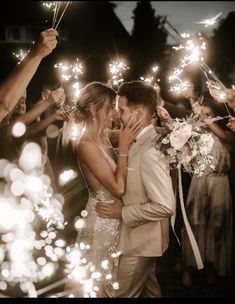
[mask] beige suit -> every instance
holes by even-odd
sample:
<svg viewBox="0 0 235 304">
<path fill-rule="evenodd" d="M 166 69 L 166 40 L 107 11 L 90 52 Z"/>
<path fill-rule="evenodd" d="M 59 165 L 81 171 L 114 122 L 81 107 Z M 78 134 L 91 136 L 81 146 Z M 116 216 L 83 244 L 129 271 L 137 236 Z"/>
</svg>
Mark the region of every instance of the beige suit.
<svg viewBox="0 0 235 304">
<path fill-rule="evenodd" d="M 125 194 L 123 196 L 123 201 L 124 205 L 122 213 L 123 222 L 122 220 L 120 231 L 119 248 L 123 254 L 120 259 L 119 268 L 117 279 L 120 287 L 116 293 L 116 297 L 137 297 L 141 296 L 150 297 L 160 297 L 160 288 L 155 277 L 155 267 L 156 257 L 161 256 L 168 247 L 169 237 L 169 222 L 170 216 L 174 214 L 176 205 L 169 171 L 163 160 L 159 151 L 157 151 L 152 140 L 156 135 L 155 129 L 150 127 L 132 146 L 129 152 L 127 181 Z"/>
</svg>

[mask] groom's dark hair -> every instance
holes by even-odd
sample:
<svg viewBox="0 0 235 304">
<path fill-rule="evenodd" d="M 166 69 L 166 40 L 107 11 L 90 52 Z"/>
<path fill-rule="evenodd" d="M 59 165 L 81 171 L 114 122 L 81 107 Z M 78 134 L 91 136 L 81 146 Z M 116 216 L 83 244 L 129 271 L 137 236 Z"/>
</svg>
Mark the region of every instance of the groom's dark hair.
<svg viewBox="0 0 235 304">
<path fill-rule="evenodd" d="M 136 106 L 141 105 L 147 108 L 151 114 L 151 116 L 154 112 L 156 108 L 157 102 L 157 92 L 155 88 L 153 86 L 142 81 L 138 81 L 125 82 L 120 86 L 118 91 L 118 95 L 126 97 L 126 98 L 128 102 L 128 106 Z"/>
</svg>

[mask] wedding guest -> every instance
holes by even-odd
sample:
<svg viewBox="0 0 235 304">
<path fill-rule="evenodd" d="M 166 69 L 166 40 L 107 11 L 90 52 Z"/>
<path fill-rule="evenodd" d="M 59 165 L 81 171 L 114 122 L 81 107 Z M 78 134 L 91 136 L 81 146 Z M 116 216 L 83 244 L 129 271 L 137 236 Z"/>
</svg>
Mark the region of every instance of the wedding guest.
<svg viewBox="0 0 235 304">
<path fill-rule="evenodd" d="M 47 98 L 41 99 L 37 102 L 31 110 L 26 111 L 26 98 L 27 94 L 25 90 L 18 103 L 11 113 L 5 118 L 4 123 L 2 123 L 0 127 L 1 147 L 0 156 L 7 159 L 11 161 L 17 160 L 21 149 L 23 144 L 26 140 L 31 139 L 47 126 L 41 122 L 33 123 L 37 118 L 51 106 L 56 106 L 64 100 L 64 91 L 58 91 L 50 92 Z M 21 137 L 16 137 L 12 131 L 15 126 L 19 122 L 23 123 L 27 127 L 25 132 Z M 58 113 L 54 113 L 50 119 L 50 120 L 58 118 Z"/>
<path fill-rule="evenodd" d="M 212 97 L 216 100 L 220 102 L 224 100 L 224 101 L 228 103 L 229 107 L 233 110 L 232 115 L 233 116 L 235 116 L 235 90 L 231 89 L 229 89 L 221 90 L 220 86 L 217 82 L 213 81 L 208 81 L 207 84 L 209 91 Z M 231 117 L 227 125 L 234 133 L 235 131 L 235 117 Z"/>
<path fill-rule="evenodd" d="M 36 71 L 43 58 L 50 54 L 57 45 L 57 40 L 58 32 L 53 29 L 48 29 L 40 33 L 38 40 L 32 49 L 25 57 L 3 81 L 0 85 L 0 122 L 13 110 L 23 93 L 26 89 L 28 85 Z"/>
<path fill-rule="evenodd" d="M 232 229 L 232 202 L 228 174 L 230 167 L 230 153 L 232 140 L 232 136 L 231 132 L 221 127 L 218 122 L 213 122 L 205 127 L 207 132 L 212 134 L 214 142 L 211 153 L 214 158 L 214 169 L 208 169 L 205 175 L 198 177 L 193 175 L 188 195 L 186 205 L 187 216 L 197 242 L 201 256 L 207 271 L 207 283 L 211 284 L 215 283 L 218 276 L 226 276 L 230 274 L 231 270 Z M 190 268 L 195 268 L 195 261 L 191 246 L 185 229 L 183 227 L 182 232 L 182 249 L 183 261 L 186 268 L 183 273 L 182 280 L 183 285 L 187 287 L 191 286 L 192 282 L 190 274 Z M 220 115 L 214 102 L 204 102 L 201 106 L 200 111 L 197 107 L 197 113 L 203 118 L 208 116 L 213 117 Z"/>
<path fill-rule="evenodd" d="M 235 132 L 235 117 L 231 117 L 228 122 L 227 126 L 234 132 Z"/>
<path fill-rule="evenodd" d="M 224 101 L 228 103 L 229 107 L 235 111 L 235 90 L 233 89 L 221 89 L 221 88 L 220 84 L 214 81 L 211 80 L 207 82 L 207 84 L 208 88 L 211 95 L 215 100 L 220 101 L 218 102 Z"/>
</svg>

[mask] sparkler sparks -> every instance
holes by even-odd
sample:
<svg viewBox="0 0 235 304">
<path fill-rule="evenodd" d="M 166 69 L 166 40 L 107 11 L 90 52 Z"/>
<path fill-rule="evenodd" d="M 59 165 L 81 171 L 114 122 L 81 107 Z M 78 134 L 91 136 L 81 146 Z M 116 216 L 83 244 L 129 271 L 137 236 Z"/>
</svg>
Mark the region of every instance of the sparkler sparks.
<svg viewBox="0 0 235 304">
<path fill-rule="evenodd" d="M 21 49 L 18 51 L 16 51 L 12 53 L 17 59 L 18 63 L 19 64 L 25 57 L 29 52 L 29 50 L 27 51 Z"/>
<path fill-rule="evenodd" d="M 59 70 L 61 74 L 61 80 L 64 81 L 64 80 L 67 81 L 72 77 L 71 70 L 71 65 L 70 65 L 66 63 L 60 62 L 54 65 L 54 67 L 58 69 L 59 69 Z"/>
<path fill-rule="evenodd" d="M 105 259 L 101 261 L 100 265 L 95 266 L 89 258 L 92 250 L 90 245 L 86 243 L 80 242 L 71 247 L 71 246 L 66 248 L 66 261 L 67 261 L 65 270 L 68 275 L 69 284 L 70 292 L 72 291 L 74 295 L 81 297 L 98 297 L 99 292 L 102 288 L 101 284 L 105 282 L 109 285 L 109 288 L 118 289 L 119 287 L 118 282 L 112 281 L 113 275 L 112 277 L 111 271 L 112 267 L 109 260 Z M 116 259 L 118 255 L 116 255 L 115 258 Z"/>
<path fill-rule="evenodd" d="M 183 35 L 180 35 L 176 29 L 167 21 L 167 23 L 177 36 L 171 35 L 176 39 L 176 41 L 180 43 L 180 47 L 177 49 L 185 49 L 185 55 L 180 61 L 181 63 L 180 68 L 184 69 L 187 66 L 192 63 L 196 63 L 207 78 L 207 82 L 209 79 L 207 73 L 209 74 L 212 79 L 218 83 L 222 90 L 220 94 L 219 100 L 224 103 L 224 105 L 229 115 L 232 116 L 226 104 L 226 97 L 223 92 L 226 91 L 226 87 L 220 80 L 212 70 L 206 63 L 203 56 L 206 49 L 206 44 L 201 33 L 196 33 L 194 40 L 189 39 L 185 42 L 183 39 Z M 187 86 L 187 81 L 185 84 L 182 79 L 178 79 L 181 85 L 184 83 L 183 88 L 177 86 L 175 87 L 171 87 L 171 91 L 179 92 L 183 91 L 185 86 Z M 219 17 L 221 13 L 214 17 L 214 20 Z M 187 39 L 188 37 L 186 34 L 185 36 Z"/>
<path fill-rule="evenodd" d="M 169 79 L 170 85 L 171 83 L 170 91 L 174 92 L 177 94 L 181 94 L 186 91 L 190 84 L 186 79 L 183 79 L 184 72 L 186 67 L 193 64 L 197 64 L 201 67 L 204 62 L 204 55 L 206 48 L 206 44 L 202 37 L 200 33 L 193 38 L 191 38 L 189 34 L 184 33 L 180 35 L 181 41 L 180 46 L 174 48 L 175 50 L 183 52 L 183 56 L 180 59 L 178 67 L 174 68 L 173 72 L 170 74 Z"/>
<path fill-rule="evenodd" d="M 156 65 L 152 67 L 152 71 L 155 73 L 159 70 L 159 66 Z"/>
<path fill-rule="evenodd" d="M 76 63 L 72 63 L 60 62 L 55 64 L 54 67 L 59 70 L 61 79 L 61 87 L 64 81 L 68 82 L 74 80 L 74 82 L 72 85 L 73 92 L 73 96 L 72 101 L 75 102 L 76 102 L 80 94 L 80 88 L 81 86 L 78 80 L 81 75 L 83 75 L 84 66 L 83 65 L 79 60 L 78 57 L 75 62 Z"/>
<path fill-rule="evenodd" d="M 53 8 L 54 11 L 56 4 L 56 2 L 43 2 L 43 6 L 44 6 L 49 9 Z"/>
<path fill-rule="evenodd" d="M 140 79 L 145 82 L 147 83 L 151 83 L 150 84 L 154 81 L 154 78 L 150 76 L 144 77 L 141 76 Z"/>
<path fill-rule="evenodd" d="M 186 91 L 190 84 L 187 80 L 182 79 L 183 69 L 175 68 L 174 68 L 173 72 L 169 77 L 169 81 L 171 85 L 170 90 L 171 91 L 177 94 L 181 94 L 182 92 Z"/>
<path fill-rule="evenodd" d="M 109 69 L 111 76 L 113 86 L 118 86 L 124 81 L 123 76 L 123 72 L 130 68 L 123 62 L 119 60 L 116 61 L 113 61 L 113 62 L 109 64 Z"/>
<path fill-rule="evenodd" d="M 144 77 L 145 76 L 141 76 L 140 79 L 146 83 L 151 84 L 154 86 L 156 85 L 156 87 L 157 88 L 158 88 L 158 84 L 157 86 L 156 83 L 156 81 L 159 82 L 160 80 L 161 79 L 156 79 L 156 75 L 159 70 L 159 66 L 158 65 L 154 65 L 151 69 L 152 72 L 148 75 Z"/>
</svg>

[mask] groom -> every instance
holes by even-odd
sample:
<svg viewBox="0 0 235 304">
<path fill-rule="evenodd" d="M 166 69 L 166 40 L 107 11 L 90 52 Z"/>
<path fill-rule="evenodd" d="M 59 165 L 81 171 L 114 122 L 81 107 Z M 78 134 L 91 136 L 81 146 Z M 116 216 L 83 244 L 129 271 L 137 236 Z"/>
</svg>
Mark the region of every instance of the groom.
<svg viewBox="0 0 235 304">
<path fill-rule="evenodd" d="M 156 257 L 162 256 L 168 246 L 169 238 L 169 220 L 175 211 L 175 200 L 173 191 L 171 178 L 166 164 L 162 158 L 160 152 L 157 151 L 152 141 L 156 135 L 155 129 L 151 123 L 152 115 L 155 109 L 157 95 L 155 90 L 152 86 L 140 81 L 127 82 L 122 84 L 118 93 L 119 97 L 119 115 L 124 126 L 128 121 L 131 115 L 143 120 L 144 124 L 144 128 L 140 131 L 130 149 L 128 157 L 128 170 L 125 194 L 122 196 L 123 204 L 118 200 L 111 204 L 98 203 L 96 209 L 100 217 L 106 217 L 122 219 L 120 228 L 119 249 L 122 253 L 119 263 L 117 278 L 119 285 L 119 289 L 115 292 L 114 297 L 161 297 L 161 290 L 155 274 Z"/>
</svg>

